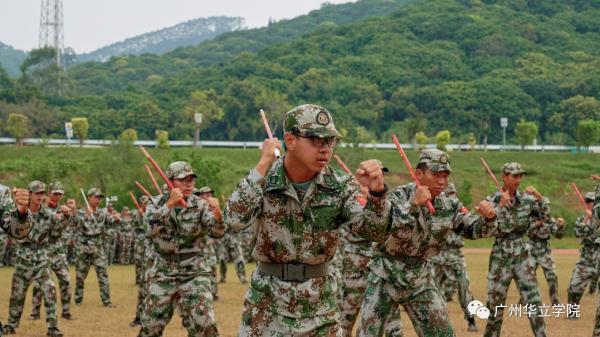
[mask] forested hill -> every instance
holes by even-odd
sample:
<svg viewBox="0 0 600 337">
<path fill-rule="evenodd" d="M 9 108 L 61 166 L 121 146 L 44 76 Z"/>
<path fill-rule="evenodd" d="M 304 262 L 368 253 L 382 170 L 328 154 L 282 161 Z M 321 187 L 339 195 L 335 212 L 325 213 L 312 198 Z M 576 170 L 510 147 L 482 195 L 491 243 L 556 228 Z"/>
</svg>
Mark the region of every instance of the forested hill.
<svg viewBox="0 0 600 337">
<path fill-rule="evenodd" d="M 27 56 L 27 53 L 21 50 L 16 49 L 11 46 L 5 44 L 0 41 L 0 66 L 4 67 L 7 72 L 11 76 L 17 76 L 19 72 L 19 66 Z"/>
<path fill-rule="evenodd" d="M 517 0 L 493 1 L 420 0 L 411 4 L 396 5 L 396 11 L 347 24 L 324 21 L 302 36 L 286 39 L 269 30 L 280 22 L 255 33 L 273 36 L 274 44 L 258 46 L 249 31 L 232 33 L 194 48 L 181 49 L 161 56 L 116 58 L 105 64 L 83 64 L 72 70 L 73 90 L 69 99 L 51 101 L 69 116 L 81 115 L 90 118 L 90 137 L 116 136 L 125 127 L 135 128 L 142 138 L 152 137 L 155 129 L 169 130 L 172 139 L 190 138 L 193 134 L 192 114 L 197 111 L 205 114 L 203 139 L 261 139 L 265 136 L 256 112 L 264 107 L 274 123 L 279 123 L 281 114 L 292 106 L 306 102 L 322 103 L 333 112 L 336 123 L 350 139 L 389 141 L 389 132 L 394 131 L 407 141 L 419 130 L 431 136 L 441 129 L 450 129 L 456 141 L 463 141 L 471 134 L 481 141 L 488 134 L 491 142 L 501 142 L 499 117 L 509 117 L 508 137 L 510 142 L 517 120 L 522 119 L 539 122 L 540 141 L 548 143 L 575 143 L 577 121 L 588 118 L 600 121 L 600 2 L 544 0 L 525 2 Z M 390 2 L 364 0 L 352 5 L 372 8 L 377 3 L 383 6 Z M 214 55 L 215 59 L 206 60 L 198 55 Z M 320 15 L 318 10 L 308 16 Z"/>
<path fill-rule="evenodd" d="M 243 28 L 243 19 L 238 17 L 220 17 L 200 18 L 184 22 L 171 27 L 166 28 L 129 38 L 123 41 L 111 44 L 89 53 L 78 55 L 77 62 L 92 61 L 106 61 L 115 56 L 148 54 L 163 54 L 181 47 L 193 46 L 227 32 L 238 30 Z"/>
</svg>

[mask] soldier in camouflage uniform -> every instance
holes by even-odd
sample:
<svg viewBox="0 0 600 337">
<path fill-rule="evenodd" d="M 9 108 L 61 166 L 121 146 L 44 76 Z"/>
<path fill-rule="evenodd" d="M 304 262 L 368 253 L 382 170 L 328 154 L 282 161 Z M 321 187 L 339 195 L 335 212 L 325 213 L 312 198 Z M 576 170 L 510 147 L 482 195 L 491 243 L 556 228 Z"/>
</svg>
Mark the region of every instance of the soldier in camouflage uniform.
<svg viewBox="0 0 600 337">
<path fill-rule="evenodd" d="M 196 176 L 188 162 L 175 162 L 170 164 L 166 172 L 167 177 L 172 181 L 174 188 L 157 200 L 156 204 L 149 204 L 144 218 L 149 222 L 154 252 L 154 259 L 147 273 L 147 291 L 141 323 L 140 337 L 162 336 L 164 329 L 171 319 L 176 307 L 182 318 L 182 324 L 187 329 L 189 336 L 218 336 L 209 279 L 210 269 L 207 259 L 203 254 L 207 241 L 207 236 L 221 237 L 225 231 L 218 200 L 214 197 L 204 201 L 193 194 Z M 182 197 L 187 204 L 188 208 L 181 208 L 179 201 Z"/>
<path fill-rule="evenodd" d="M 53 228 L 50 233 L 49 241 L 46 249 L 48 257 L 50 261 L 50 268 L 55 274 L 59 284 L 61 302 L 62 306 L 62 317 L 65 319 L 73 319 L 70 310 L 71 289 L 70 286 L 70 277 L 66 254 L 66 247 L 64 246 L 65 236 L 65 230 L 71 226 L 67 226 L 60 228 Z M 60 181 L 49 184 L 50 198 L 46 207 L 53 212 L 58 213 L 60 209 L 60 202 L 64 194 L 64 189 Z M 40 318 L 40 309 L 42 301 L 42 285 L 38 279 L 33 283 L 32 300 L 32 310 L 29 319 L 36 320 Z M 67 204 L 70 208 L 75 208 L 75 200 L 69 200 Z"/>
<path fill-rule="evenodd" d="M 370 193 L 371 197 L 377 197 L 378 201 L 366 206 L 366 210 L 372 211 L 377 217 L 371 217 L 367 225 L 378 229 L 372 239 L 382 244 L 369 265 L 370 272 L 367 287 L 361 308 L 358 336 L 382 336 L 386 316 L 394 307 L 400 304 L 406 309 L 418 336 L 455 336 L 449 320 L 446 304 L 433 279 L 431 267 L 428 259 L 438 254 L 448 235 L 453 232 L 470 239 L 476 239 L 492 235 L 496 227 L 494 208 L 490 202 L 482 201 L 476 208 L 481 215 L 462 212 L 463 206 L 457 197 L 445 195 L 451 169 L 448 155 L 440 150 L 428 149 L 421 151 L 416 173 L 422 186 L 417 187 L 412 183 L 399 187 L 387 194 L 385 188 Z M 425 206 L 429 200 L 436 211 L 432 214 Z"/>
<path fill-rule="evenodd" d="M 487 308 L 492 312 L 485 328 L 485 337 L 499 337 L 501 331 L 504 309 L 501 305 L 511 305 L 505 303 L 508 289 L 513 278 L 521 295 L 521 302 L 534 310 L 528 315 L 534 336 L 539 337 L 546 336 L 546 322 L 538 309 L 542 304 L 541 297 L 530 252 L 530 245 L 523 239 L 532 224 L 539 220 L 545 221 L 549 219 L 549 206 L 548 199 L 544 197 L 532 186 L 527 186 L 523 194 L 518 190 L 521 180 L 526 172 L 519 163 L 505 163 L 502 168 L 502 175 L 503 185 L 502 190 L 491 195 L 487 198 L 497 206 L 498 214 L 498 227 L 489 262 Z"/>
<path fill-rule="evenodd" d="M 97 208 L 100 204 L 101 200 L 104 196 L 99 188 L 91 188 L 87 193 L 87 198 L 90 208 L 85 207 L 79 210 L 76 221 L 77 239 L 76 283 L 75 296 L 75 304 L 80 306 L 83 300 L 84 283 L 91 267 L 94 266 L 96 271 L 100 292 L 101 299 L 105 307 L 114 308 L 115 306 L 111 303 L 109 283 L 107 271 L 107 257 L 103 243 L 106 229 L 120 220 L 120 214 L 110 216 L 106 210 Z"/>
<path fill-rule="evenodd" d="M 112 265 L 115 261 L 116 243 L 117 233 L 116 226 L 116 222 L 112 219 L 117 212 L 114 208 L 113 204 L 108 203 L 105 210 L 110 220 L 107 223 L 105 231 L 103 235 L 104 238 L 103 243 L 108 265 Z"/>
<path fill-rule="evenodd" d="M 216 249 L 218 240 L 210 237 L 207 237 L 207 243 L 203 250 L 203 255 L 207 258 L 207 262 L 211 270 L 210 275 L 211 293 L 213 297 L 213 301 L 218 301 L 219 299 L 218 293 L 217 270 L 219 262 L 219 258 L 217 254 L 217 249 Z M 202 194 L 199 189 L 195 188 L 194 191 L 194 195 L 201 197 Z"/>
<path fill-rule="evenodd" d="M 531 258 L 533 259 L 534 273 L 540 265 L 542 268 L 549 287 L 549 294 L 552 305 L 557 305 L 560 303 L 558 297 L 558 278 L 555 271 L 556 267 L 553 259 L 548 241 L 552 235 L 560 239 L 564 234 L 564 219 L 560 218 L 551 218 L 546 221 L 540 220 L 533 222 L 528 232 L 529 242 L 531 249 Z"/>
<path fill-rule="evenodd" d="M 594 194 L 594 198 L 593 205 L 589 206 L 592 214 L 591 220 L 595 225 L 597 229 L 600 224 L 600 184 L 596 189 Z M 595 320 L 595 324 L 592 337 L 600 337 L 600 302 L 598 302 Z M 596 180 L 600 180 L 600 177 L 596 175 L 591 176 Z M 586 199 L 591 195 L 586 194 Z M 600 240 L 597 240 L 597 243 L 600 243 Z"/>
<path fill-rule="evenodd" d="M 46 311 L 46 321 L 48 329 L 47 336 L 64 336 L 57 327 L 56 306 L 56 295 L 55 284 L 51 276 L 50 261 L 47 255 L 47 248 L 51 232 L 66 227 L 72 210 L 65 206 L 61 206 L 59 213 L 55 213 L 41 204 L 46 192 L 46 185 L 39 181 L 33 181 L 27 186 L 30 193 L 29 214 L 30 227 L 15 237 L 18 241 L 17 261 L 12 281 L 8 323 L 5 330 L 5 334 L 14 334 L 20 320 L 28 287 L 34 281 L 39 282 L 42 286 Z"/>
<path fill-rule="evenodd" d="M 337 141 L 341 136 L 335 128 L 330 113 L 322 107 L 310 104 L 296 107 L 287 113 L 284 120 L 284 139 L 286 146 L 286 155 L 280 159 L 275 158 L 274 150 L 281 147 L 278 139 L 266 139 L 263 144 L 261 157 L 256 167 L 238 185 L 228 202 L 225 212 L 226 223 L 238 232 L 252 225 L 256 226 L 256 241 L 252 255 L 258 262 L 258 267 L 251 276 L 250 287 L 245 300 L 238 337 L 297 336 L 341 336 L 340 315 L 337 299 L 337 282 L 330 273 L 330 262 L 338 248 L 339 230 L 342 225 L 347 226 L 361 234 L 372 229 L 363 225 L 363 207 L 359 201 L 361 193 L 357 183 L 351 176 L 327 165 Z M 367 187 L 372 185 L 367 173 L 364 177 Z M 362 167 L 371 162 L 363 162 Z"/>
<path fill-rule="evenodd" d="M 589 282 L 593 280 L 594 276 L 598 273 L 597 267 L 598 263 L 598 256 L 600 249 L 600 228 L 598 228 L 598 222 L 593 221 L 592 211 L 586 211 L 585 214 L 577 218 L 575 224 L 575 235 L 581 239 L 580 257 L 575 265 L 567 292 L 568 296 L 568 303 L 574 305 L 578 305 Z M 585 194 L 585 202 L 587 207 L 591 210 L 593 206 L 595 196 L 593 192 L 589 192 Z M 571 317 L 576 319 L 577 317 Z"/>
<path fill-rule="evenodd" d="M 121 211 L 121 218 L 120 223 L 118 229 L 118 241 L 119 251 L 118 255 L 119 259 L 119 263 L 123 265 L 133 263 L 133 245 L 134 237 L 131 213 L 128 207 L 124 207 Z"/>
<path fill-rule="evenodd" d="M 238 241 L 236 236 L 232 233 L 227 232 L 222 238 L 214 242 L 216 246 L 216 253 L 219 259 L 220 271 L 220 283 L 226 283 L 227 265 L 229 261 L 233 261 L 234 263 L 237 276 L 241 283 L 246 283 L 245 262 L 243 255 L 243 251 L 239 241 Z M 198 193 L 201 198 L 205 200 L 213 197 L 213 191 L 209 186 L 205 186 L 198 189 Z"/>
<path fill-rule="evenodd" d="M 152 256 L 152 251 L 149 240 L 150 230 L 148 223 L 144 220 L 144 214 L 150 199 L 144 195 L 139 198 L 140 209 L 134 210 L 131 221 L 134 235 L 134 254 L 133 258 L 135 266 L 135 283 L 138 289 L 137 303 L 136 308 L 136 314 L 134 319 L 130 324 L 131 327 L 137 326 L 141 324 L 140 319 L 143 312 L 143 305 L 147 292 L 145 273 L 150 263 Z"/>
</svg>

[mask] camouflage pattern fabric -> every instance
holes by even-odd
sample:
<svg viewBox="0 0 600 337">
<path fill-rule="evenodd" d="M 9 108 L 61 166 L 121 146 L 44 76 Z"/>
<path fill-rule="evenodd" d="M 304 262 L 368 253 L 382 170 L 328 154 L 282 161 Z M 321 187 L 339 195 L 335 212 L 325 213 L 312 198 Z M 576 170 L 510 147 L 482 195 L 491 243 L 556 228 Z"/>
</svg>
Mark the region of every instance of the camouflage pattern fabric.
<svg viewBox="0 0 600 337">
<path fill-rule="evenodd" d="M 414 207 L 411 202 L 414 197 L 415 184 L 408 184 L 397 188 L 376 202 L 371 203 L 371 197 L 365 211 L 370 210 L 378 216 L 368 218 L 366 224 L 377 229 L 374 236 L 365 236 L 382 244 L 370 263 L 367 289 L 361 306 L 358 336 L 382 336 L 385 320 L 395 306 L 402 305 L 408 313 L 418 336 L 454 336 L 445 302 L 433 279 L 429 259 L 439 253 L 446 238 L 453 231 L 462 236 L 472 239 L 476 239 L 492 235 L 497 227 L 494 220 L 486 220 L 477 215 L 462 212 L 463 206 L 456 197 L 451 197 L 443 193 L 434 198 L 432 202 L 435 212 L 432 216 L 426 207 Z"/>
<path fill-rule="evenodd" d="M 220 282 L 226 282 L 227 267 L 227 263 L 231 261 L 234 262 L 237 277 L 242 283 L 246 283 L 245 266 L 245 262 L 242 247 L 235 234 L 230 233 L 226 233 L 222 238 L 216 241 L 217 254 L 219 258 L 220 270 Z"/>
<path fill-rule="evenodd" d="M 59 215 L 44 207 L 43 207 L 36 213 L 29 212 L 30 229 L 25 237 L 18 239 L 17 263 L 13 274 L 9 310 L 8 326 L 14 329 L 18 327 L 22 313 L 27 290 L 33 281 L 39 282 L 42 287 L 42 291 L 44 298 L 46 313 L 46 321 L 48 328 L 53 328 L 57 327 L 56 305 L 56 295 L 55 284 L 51 277 L 50 264 L 50 260 L 48 259 L 46 247 L 52 230 L 63 228 L 67 225 L 67 219 L 61 215 Z"/>
<path fill-rule="evenodd" d="M 86 217 L 86 209 L 80 209 L 76 218 L 77 242 L 76 280 L 75 299 L 76 304 L 82 303 L 84 291 L 84 283 L 91 267 L 94 266 L 97 274 L 101 299 L 104 305 L 111 304 L 109 283 L 107 271 L 107 257 L 103 241 L 106 228 L 112 224 L 114 220 L 104 209 L 98 209 L 93 213 L 93 217 Z"/>
<path fill-rule="evenodd" d="M 118 253 L 117 254 L 119 263 L 123 265 L 130 264 L 134 262 L 133 257 L 133 244 L 134 240 L 133 225 L 133 218 L 131 217 L 126 218 L 122 217 L 117 230 Z"/>
<path fill-rule="evenodd" d="M 238 240 L 240 241 L 246 263 L 255 262 L 254 258 L 252 256 L 252 251 L 254 247 L 255 241 L 254 228 L 256 227 L 252 225 L 238 233 Z"/>
<path fill-rule="evenodd" d="M 564 226 L 559 226 L 556 221 L 556 220 L 552 218 L 545 222 L 541 221 L 533 222 L 528 232 L 528 237 L 530 238 L 531 252 L 531 258 L 533 259 L 534 273 L 537 271 L 538 265 L 542 267 L 549 289 L 549 295 L 552 304 L 559 304 L 558 293 L 558 278 L 555 271 L 556 270 L 555 263 L 551 254 L 551 249 L 548 242 L 552 234 L 557 238 L 562 238 L 564 234 Z"/>
<path fill-rule="evenodd" d="M 514 278 L 524 305 L 531 305 L 538 308 L 542 305 L 540 292 L 534 270 L 533 259 L 531 258 L 530 247 L 523 237 L 535 221 L 541 220 L 546 221 L 549 217 L 549 209 L 547 197 L 538 202 L 532 195 L 524 194 L 517 191 L 511 206 L 507 205 L 501 208 L 497 207 L 498 227 L 489 262 L 487 307 L 492 313 L 487 323 L 484 335 L 486 337 L 496 337 L 500 336 L 503 319 L 503 309 L 500 305 L 511 305 L 506 303 L 507 292 L 511 282 Z M 546 336 L 546 324 L 544 318 L 539 313 L 528 315 L 534 336 L 539 337 Z M 497 206 L 501 197 L 500 193 L 496 192 L 487 198 Z M 497 307 L 497 315 L 494 315 Z"/>
<path fill-rule="evenodd" d="M 207 257 L 202 255 L 209 235 L 218 239 L 225 233 L 225 224 L 215 219 L 207 203 L 194 195 L 189 196 L 186 201 L 188 209 L 169 209 L 166 204 L 169 196 L 166 194 L 156 202 L 156 206 L 152 203 L 148 204 L 144 219 L 149 223 L 154 255 L 154 259 L 147 273 L 147 293 L 144 303 L 144 309 L 141 319 L 141 337 L 162 336 L 165 327 L 169 323 L 176 307 L 182 318 L 182 323 L 190 336 L 218 336 L 209 276 L 211 272 Z"/>
<path fill-rule="evenodd" d="M 134 247 L 134 256 L 133 256 L 135 267 L 135 282 L 138 289 L 136 309 L 136 317 L 139 321 L 143 313 L 144 307 L 144 302 L 147 292 L 147 283 L 146 272 L 152 261 L 153 253 L 150 246 L 149 237 L 149 226 L 144 219 L 144 215 L 138 210 L 133 210 L 131 217 L 131 222 L 135 238 Z"/>
<path fill-rule="evenodd" d="M 596 228 L 600 227 L 600 184 L 595 191 L 594 201 L 592 211 L 592 222 Z M 593 332 L 593 337 L 600 337 L 600 300 L 598 303 L 595 320 L 595 324 Z M 596 243 L 600 244 L 600 239 L 597 238 L 595 241 Z"/>
<path fill-rule="evenodd" d="M 218 293 L 217 274 L 217 265 L 219 264 L 218 257 L 216 252 L 217 240 L 209 237 L 207 245 L 204 247 L 203 255 L 207 258 L 210 269 L 210 276 L 209 276 L 211 287 L 211 292 L 215 301 L 219 299 Z"/>
<path fill-rule="evenodd" d="M 338 230 L 343 224 L 359 232 L 372 230 L 363 225 L 363 208 L 359 201 L 361 195 L 357 183 L 342 171 L 326 167 L 311 180 L 301 202 L 294 186 L 288 179 L 284 169 L 283 158 L 275 161 L 264 178 L 255 168 L 239 183 L 228 202 L 225 212 L 225 222 L 237 232 L 255 225 L 256 239 L 252 255 L 256 261 L 270 263 L 299 263 L 316 265 L 331 261 L 338 247 Z M 340 336 L 339 307 L 336 299 L 338 285 L 332 275 L 300 281 L 286 281 L 264 274 L 257 269 L 252 276 L 249 290 L 245 299 L 239 336 L 282 336 L 288 334 L 308 336 Z M 322 123 L 327 119 L 322 113 Z"/>
<path fill-rule="evenodd" d="M 575 236 L 581 239 L 580 257 L 575 265 L 567 292 L 568 296 L 568 302 L 572 304 L 579 304 L 587 285 L 592 282 L 598 273 L 598 261 L 600 250 L 600 244 L 595 243 L 600 236 L 600 231 L 596 222 L 591 219 L 587 219 L 582 215 L 576 219 L 575 226 Z"/>
<path fill-rule="evenodd" d="M 458 289 L 458 297 L 460 305 L 464 315 L 465 320 L 469 319 L 470 315 L 467 305 L 474 299 L 470 289 L 470 281 L 467 272 L 467 268 L 462 249 L 464 245 L 462 238 L 453 231 L 447 238 L 439 255 L 435 256 L 431 260 L 436 284 L 448 302 L 451 298 L 456 286 Z M 433 262 L 436 257 L 437 262 Z"/>
<path fill-rule="evenodd" d="M 9 236 L 2 230 L 0 230 L 0 267 L 3 267 L 5 264 L 5 260 L 7 253 L 9 242 Z"/>
<path fill-rule="evenodd" d="M 106 255 L 107 265 L 112 265 L 115 261 L 115 257 L 117 238 L 116 224 L 113 218 L 112 214 L 110 214 L 104 209 L 109 219 L 106 223 L 106 227 L 103 235 L 103 239 L 104 251 Z"/>
<path fill-rule="evenodd" d="M 62 315 L 70 315 L 70 304 L 71 296 L 70 277 L 67 260 L 66 249 L 64 242 L 64 231 L 71 226 L 66 226 L 62 228 L 55 227 L 51 230 L 49 240 L 46 248 L 47 256 L 50 262 L 50 269 L 54 272 L 59 284 L 60 296 L 62 307 Z M 40 317 L 40 309 L 43 297 L 42 290 L 42 285 L 37 279 L 33 284 L 32 297 L 32 309 L 31 316 L 36 317 Z M 58 205 L 54 208 L 47 208 L 55 213 L 59 210 Z"/>
</svg>

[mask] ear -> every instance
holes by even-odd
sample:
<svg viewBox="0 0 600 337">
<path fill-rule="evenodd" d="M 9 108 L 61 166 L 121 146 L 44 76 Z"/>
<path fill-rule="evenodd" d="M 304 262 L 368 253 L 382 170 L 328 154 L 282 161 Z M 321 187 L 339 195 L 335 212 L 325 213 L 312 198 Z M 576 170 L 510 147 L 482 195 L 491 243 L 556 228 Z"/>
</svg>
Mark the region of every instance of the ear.
<svg viewBox="0 0 600 337">
<path fill-rule="evenodd" d="M 421 181 L 424 175 L 425 175 L 425 171 L 420 169 L 416 169 L 415 172 L 416 175 L 420 182 L 420 179 Z"/>
<path fill-rule="evenodd" d="M 295 136 L 288 132 L 287 131 L 284 135 L 284 142 L 286 150 L 289 150 L 294 151 L 296 140 L 297 142 L 297 138 Z"/>
</svg>

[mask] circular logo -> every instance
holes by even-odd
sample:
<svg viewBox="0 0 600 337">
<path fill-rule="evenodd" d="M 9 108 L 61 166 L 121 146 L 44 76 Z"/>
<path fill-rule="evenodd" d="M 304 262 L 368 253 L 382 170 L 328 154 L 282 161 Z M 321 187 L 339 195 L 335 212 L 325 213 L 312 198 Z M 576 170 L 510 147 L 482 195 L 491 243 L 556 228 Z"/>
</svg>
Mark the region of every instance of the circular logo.
<svg viewBox="0 0 600 337">
<path fill-rule="evenodd" d="M 318 113 L 316 117 L 316 122 L 320 125 L 324 126 L 328 125 L 330 121 L 328 115 L 324 112 L 322 111 Z"/>
<path fill-rule="evenodd" d="M 185 164 L 184 167 L 184 171 L 188 172 L 191 171 L 191 166 L 189 164 Z"/>
<path fill-rule="evenodd" d="M 444 154 L 442 154 L 439 159 L 439 162 L 443 164 L 446 164 L 448 161 L 448 157 Z"/>
</svg>

